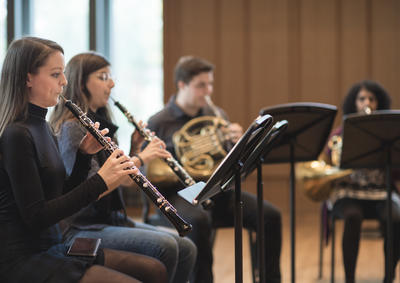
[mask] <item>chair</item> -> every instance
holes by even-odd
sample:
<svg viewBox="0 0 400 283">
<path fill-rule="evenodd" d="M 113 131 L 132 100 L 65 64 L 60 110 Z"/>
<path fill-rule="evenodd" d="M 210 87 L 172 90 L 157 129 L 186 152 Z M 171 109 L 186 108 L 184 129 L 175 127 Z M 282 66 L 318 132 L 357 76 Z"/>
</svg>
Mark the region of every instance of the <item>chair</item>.
<svg viewBox="0 0 400 283">
<path fill-rule="evenodd" d="M 342 219 L 334 214 L 325 201 L 321 205 L 320 232 L 319 255 L 319 262 L 318 279 L 322 279 L 323 273 L 323 252 L 324 240 L 326 245 L 328 244 L 329 240 L 329 236 L 331 236 L 331 280 L 330 278 L 331 283 L 335 283 L 335 231 L 336 233 L 335 226 L 336 220 Z M 363 220 L 370 220 L 374 219 L 377 220 L 376 218 L 367 216 Z M 380 229 L 379 232 L 380 236 L 382 236 Z"/>
<path fill-rule="evenodd" d="M 164 216 L 157 212 L 153 214 L 150 214 L 150 203 L 148 199 L 144 193 L 141 194 L 143 207 L 142 208 L 142 219 L 144 223 L 156 226 L 161 226 L 171 228 L 173 228 L 172 224 L 169 223 Z M 253 283 L 259 283 L 259 270 L 257 264 L 257 253 L 256 232 L 248 230 L 250 251 L 252 267 L 252 277 Z M 211 235 L 212 244 L 214 244 L 216 235 L 216 229 L 213 229 L 212 236 Z"/>
</svg>

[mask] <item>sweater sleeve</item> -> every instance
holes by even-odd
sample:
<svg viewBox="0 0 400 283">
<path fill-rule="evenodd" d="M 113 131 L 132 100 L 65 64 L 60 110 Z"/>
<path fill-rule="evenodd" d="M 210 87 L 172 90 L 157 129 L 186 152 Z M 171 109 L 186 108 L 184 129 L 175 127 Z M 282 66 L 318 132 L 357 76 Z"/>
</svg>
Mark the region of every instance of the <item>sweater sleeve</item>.
<svg viewBox="0 0 400 283">
<path fill-rule="evenodd" d="M 22 127 L 12 127 L 7 133 L 3 133 L 1 144 L 2 162 L 9 179 L 10 189 L 22 220 L 29 227 L 33 230 L 39 230 L 55 224 L 64 218 L 71 215 L 98 198 L 100 194 L 106 191 L 107 187 L 102 178 L 97 174 L 93 176 L 74 188 L 67 194 L 61 195 L 64 180 L 56 176 L 42 176 L 43 167 L 37 161 L 34 142 L 28 131 Z M 56 180 L 50 184 L 46 184 L 45 179 Z M 47 192 L 44 186 L 51 186 Z"/>
<path fill-rule="evenodd" d="M 70 120 L 63 123 L 60 133 L 58 136 L 58 143 L 61 156 L 63 160 L 66 171 L 68 175 L 71 175 L 75 163 L 80 142 L 84 136 L 85 132 L 83 128 L 79 125 L 77 121 L 73 120 Z"/>
<path fill-rule="evenodd" d="M 62 157 L 67 174 L 73 176 L 75 171 L 81 172 L 82 168 L 74 168 L 79 164 L 83 164 L 80 162 L 76 162 L 78 158 L 82 158 L 82 160 L 87 160 L 84 155 L 80 153 L 79 148 L 80 143 L 86 132 L 81 126 L 77 120 L 71 120 L 67 121 L 62 125 L 60 133 L 58 136 L 58 143 L 60 151 L 61 157 Z M 91 158 L 90 161 L 89 170 L 87 174 L 90 176 L 94 175 L 100 168 L 100 166 L 96 158 Z"/>
</svg>

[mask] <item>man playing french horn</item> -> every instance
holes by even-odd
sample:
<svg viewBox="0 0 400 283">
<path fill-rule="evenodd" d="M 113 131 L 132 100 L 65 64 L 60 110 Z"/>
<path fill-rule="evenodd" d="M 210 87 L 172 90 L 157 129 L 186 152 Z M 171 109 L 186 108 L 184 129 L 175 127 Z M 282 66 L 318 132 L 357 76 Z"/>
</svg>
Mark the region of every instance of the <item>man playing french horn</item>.
<svg viewBox="0 0 400 283">
<path fill-rule="evenodd" d="M 207 102 L 213 91 L 213 74 L 214 66 L 205 60 L 197 57 L 185 56 L 178 61 L 175 70 L 175 84 L 177 88 L 177 94 L 173 96 L 162 110 L 151 117 L 148 122 L 148 128 L 156 133 L 159 138 L 165 142 L 168 151 L 175 156 L 177 155 L 173 142 L 174 134 L 192 120 L 200 117 L 211 116 L 221 116 L 225 121 L 227 129 L 221 128 L 222 134 L 214 138 L 224 140 L 227 136 L 231 143 L 237 142 L 242 134 L 242 127 L 235 123 L 226 122 L 227 117 L 223 110 Z M 213 282 L 212 265 L 213 260 L 212 251 L 212 234 L 214 228 L 223 227 L 233 227 L 233 222 L 234 195 L 232 189 L 213 197 L 213 206 L 207 210 L 200 206 L 193 206 L 177 195 L 177 191 L 183 187 L 175 187 L 163 192 L 169 202 L 175 206 L 193 226 L 192 232 L 188 234 L 198 248 L 198 255 L 194 275 L 191 281 L 198 283 L 202 282 L 207 283 Z M 264 200 L 265 241 L 266 269 L 266 282 L 281 282 L 280 267 L 281 237 L 281 215 L 278 209 Z M 244 227 L 256 231 L 257 225 L 256 221 L 257 207 L 256 196 L 247 192 L 242 192 L 242 199 L 244 203 L 243 214 Z M 204 122 L 204 127 L 199 132 L 209 131 L 216 132 L 208 125 L 219 124 L 215 127 L 220 128 L 219 122 Z M 205 138 L 190 150 L 198 150 L 210 146 Z M 219 146 L 211 146 L 212 151 Z M 195 156 L 203 153 L 197 153 L 188 156 Z M 151 176 L 151 171 L 146 173 Z"/>
</svg>

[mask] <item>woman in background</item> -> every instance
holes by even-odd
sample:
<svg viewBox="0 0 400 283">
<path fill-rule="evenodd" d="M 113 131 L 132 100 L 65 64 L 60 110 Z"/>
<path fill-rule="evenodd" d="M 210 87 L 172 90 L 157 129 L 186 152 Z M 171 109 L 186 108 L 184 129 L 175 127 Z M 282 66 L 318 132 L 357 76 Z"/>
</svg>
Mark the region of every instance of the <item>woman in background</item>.
<svg viewBox="0 0 400 283">
<path fill-rule="evenodd" d="M 377 218 L 385 227 L 386 223 L 386 187 L 383 169 L 355 169 L 351 175 L 334 182 L 334 189 L 329 201 L 333 206 L 333 214 L 345 220 L 342 245 L 344 267 L 345 269 L 346 283 L 351 283 L 355 282 L 355 271 L 360 239 L 362 222 L 365 217 L 369 217 Z M 343 114 L 346 115 L 356 113 L 363 114 L 368 114 L 376 110 L 390 109 L 391 103 L 389 95 L 383 87 L 374 81 L 366 80 L 353 85 L 344 100 L 343 107 Z M 393 274 L 400 255 L 400 207 L 397 194 L 393 194 L 393 200 L 392 209 L 393 215 L 393 262 L 391 268 Z M 328 162 L 332 164 L 341 148 L 341 143 L 334 145 L 334 140 L 341 141 L 342 130 L 342 126 L 333 131 L 327 148 Z M 384 248 L 386 254 L 386 238 L 385 236 Z M 388 282 L 386 278 L 384 282 Z"/>
</svg>

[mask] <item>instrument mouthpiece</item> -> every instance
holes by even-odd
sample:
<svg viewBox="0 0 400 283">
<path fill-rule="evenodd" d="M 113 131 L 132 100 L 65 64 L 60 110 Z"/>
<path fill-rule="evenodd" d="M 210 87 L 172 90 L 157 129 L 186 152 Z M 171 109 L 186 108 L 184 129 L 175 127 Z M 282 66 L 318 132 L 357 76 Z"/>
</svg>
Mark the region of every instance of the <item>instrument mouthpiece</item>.
<svg viewBox="0 0 400 283">
<path fill-rule="evenodd" d="M 364 107 L 363 110 L 363 112 L 368 115 L 370 115 L 372 112 L 371 108 L 367 106 L 368 107 Z"/>
<path fill-rule="evenodd" d="M 59 94 L 59 97 L 63 100 L 65 101 L 63 102 L 67 101 L 67 99 L 63 94 Z"/>
<path fill-rule="evenodd" d="M 206 102 L 211 106 L 211 105 L 215 105 L 214 104 L 211 99 L 210 95 L 206 95 L 205 98 Z"/>
</svg>

